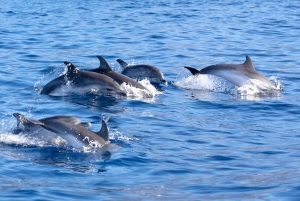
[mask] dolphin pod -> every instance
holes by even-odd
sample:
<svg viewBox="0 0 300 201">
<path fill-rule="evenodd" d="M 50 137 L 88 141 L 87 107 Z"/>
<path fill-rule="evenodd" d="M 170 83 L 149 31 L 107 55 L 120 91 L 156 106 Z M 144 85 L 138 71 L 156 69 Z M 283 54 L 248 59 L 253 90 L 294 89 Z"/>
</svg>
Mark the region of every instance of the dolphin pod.
<svg viewBox="0 0 300 201">
<path fill-rule="evenodd" d="M 71 87 L 74 91 L 87 94 L 92 93 L 98 95 L 117 95 L 126 96 L 126 93 L 120 88 L 120 84 L 124 83 L 140 89 L 146 89 L 142 85 L 132 79 L 149 79 L 151 83 L 158 84 L 166 83 L 162 73 L 156 67 L 148 65 L 129 65 L 119 58 L 117 61 L 123 68 L 122 74 L 113 71 L 109 65 L 103 57 L 97 56 L 100 62 L 100 67 L 87 71 L 82 71 L 75 67 L 71 62 L 65 61 L 64 63 L 67 67 L 67 72 L 51 81 L 44 86 L 40 93 L 49 95 L 61 90 L 67 86 Z M 67 144 L 76 148 L 88 146 L 93 142 L 99 143 L 101 146 L 109 142 L 109 136 L 107 124 L 102 119 L 102 126 L 100 132 L 94 132 L 85 128 L 91 124 L 86 123 L 75 117 L 69 116 L 55 116 L 37 120 L 29 120 L 24 115 L 17 113 L 13 114 L 17 121 L 17 128 L 12 131 L 16 134 L 22 132 L 32 134 L 43 139 L 51 144 L 55 138 L 60 138 L 63 144 Z M 249 56 L 246 56 L 246 61 L 241 64 L 219 64 L 208 66 L 200 70 L 191 67 L 185 66 L 194 76 L 202 74 L 208 74 L 220 77 L 240 87 L 244 85 L 249 79 L 255 79 L 260 81 L 270 89 L 276 89 L 276 87 L 264 76 L 255 70 L 252 62 Z"/>
<path fill-rule="evenodd" d="M 223 78 L 239 87 L 240 87 L 244 84 L 249 80 L 251 79 L 255 79 L 260 81 L 264 83 L 269 89 L 275 89 L 275 86 L 264 76 L 255 70 L 252 62 L 249 56 L 246 56 L 246 61 L 242 64 L 218 64 L 209 66 L 204 68 L 200 70 L 198 70 L 194 68 L 185 66 L 185 68 L 189 70 L 193 75 L 206 74 L 214 75 Z"/>
<path fill-rule="evenodd" d="M 38 120 L 31 120 L 27 119 L 24 115 L 17 113 L 13 113 L 14 117 L 16 118 L 18 123 L 18 128 L 23 127 L 24 130 L 27 131 L 34 129 L 38 129 L 41 127 L 57 135 L 62 138 L 71 146 L 75 148 L 80 148 L 84 146 L 88 146 L 92 143 L 98 143 L 102 146 L 109 141 L 109 135 L 107 126 L 104 120 L 102 120 L 102 126 L 100 132 L 93 132 L 84 127 L 90 124 L 84 123 L 79 119 L 75 117 L 69 116 L 55 116 L 42 119 Z"/>
<path fill-rule="evenodd" d="M 144 64 L 132 65 L 127 64 L 127 63 L 120 59 L 117 59 L 117 61 L 123 69 L 121 73 L 133 79 L 139 80 L 148 79 L 153 84 L 159 85 L 160 84 L 167 84 L 166 80 L 165 80 L 163 75 L 161 71 L 157 68 L 153 66 Z"/>
</svg>

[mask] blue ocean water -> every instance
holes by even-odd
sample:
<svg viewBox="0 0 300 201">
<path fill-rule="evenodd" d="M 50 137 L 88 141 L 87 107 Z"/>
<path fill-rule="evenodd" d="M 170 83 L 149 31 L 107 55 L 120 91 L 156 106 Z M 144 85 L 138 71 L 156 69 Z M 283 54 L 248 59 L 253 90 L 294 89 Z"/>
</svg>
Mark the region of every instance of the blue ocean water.
<svg viewBox="0 0 300 201">
<path fill-rule="evenodd" d="M 2 200 L 191 200 L 299 200 L 300 164 L 299 106 L 300 92 L 299 88 L 300 80 L 299 62 L 300 49 L 299 2 L 295 0 L 285 1 L 235 1 L 231 0 L 217 1 L 180 1 L 176 0 L 162 1 L 98 1 L 94 0 L 86 1 L 29 1 L 3 0 L 0 4 L 0 102 L 1 106 L 0 149 L 0 196 Z M 53 97 L 38 94 L 42 87 L 49 81 L 63 73 L 65 69 L 63 61 L 71 61 L 81 69 L 98 68 L 99 62 L 95 55 L 102 55 L 116 71 L 122 70 L 116 60 L 120 58 L 129 63 L 154 65 L 164 73 L 168 85 L 156 90 L 152 88 L 154 96 L 145 98 L 136 92 L 129 98 L 120 100 Z M 74 150 L 70 148 L 45 145 L 36 139 L 21 135 L 15 135 L 11 132 L 17 125 L 13 112 L 19 112 L 30 118 L 39 119 L 56 115 L 71 115 L 92 123 L 91 130 L 98 131 L 101 127 L 100 118 L 107 119 L 110 131 L 110 150 Z M 223 80 L 212 76 L 193 78 L 182 66 L 190 66 L 200 69 L 206 66 L 221 63 L 244 63 L 246 54 L 250 56 L 256 69 L 272 81 L 279 89 L 276 93 L 266 94 L 257 93 L 255 88 L 238 88 Z"/>
</svg>

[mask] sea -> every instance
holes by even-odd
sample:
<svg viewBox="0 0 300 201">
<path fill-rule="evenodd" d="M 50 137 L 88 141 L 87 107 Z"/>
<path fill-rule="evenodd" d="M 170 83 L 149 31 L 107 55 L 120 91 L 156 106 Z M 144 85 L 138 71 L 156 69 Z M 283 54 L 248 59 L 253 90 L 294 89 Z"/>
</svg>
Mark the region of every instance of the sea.
<svg viewBox="0 0 300 201">
<path fill-rule="evenodd" d="M 244 1 L 228 0 L 164 0 L 101 0 L 22 0 L 2 0 L 0 6 L 0 200 L 135 200 L 217 200 L 236 201 L 245 200 L 258 201 L 300 200 L 300 14 L 299 0 L 248 0 Z M 115 72 L 123 70 L 116 60 L 121 59 L 130 64 L 147 64 L 157 67 L 164 75 L 167 85 L 153 86 L 147 79 L 139 81 L 151 92 L 147 95 L 132 87 L 124 86 L 129 96 L 122 98 L 92 96 L 83 94 L 75 96 L 53 96 L 40 94 L 41 89 L 50 81 L 67 72 L 63 61 L 69 61 L 82 71 L 99 67 L 98 55 L 104 57 Z M 108 147 L 75 149 L 68 145 L 46 144 L 38 138 L 24 133 L 16 134 L 12 131 L 18 126 L 13 113 L 23 114 L 29 119 L 37 120 L 58 115 L 74 116 L 92 124 L 88 129 L 97 132 L 101 127 L 101 118 L 107 122 L 110 139 Z M 200 69 L 215 64 L 243 64 L 247 55 L 251 58 L 255 69 L 271 81 L 277 89 L 272 91 L 261 90 L 255 79 L 240 88 L 222 78 L 211 75 L 193 76 L 184 66 Z"/>
</svg>

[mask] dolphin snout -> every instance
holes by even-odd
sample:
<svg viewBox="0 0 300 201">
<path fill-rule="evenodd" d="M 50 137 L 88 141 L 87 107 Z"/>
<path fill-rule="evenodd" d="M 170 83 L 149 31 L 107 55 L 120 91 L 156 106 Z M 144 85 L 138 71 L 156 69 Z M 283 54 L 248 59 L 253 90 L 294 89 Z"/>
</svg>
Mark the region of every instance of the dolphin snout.
<svg viewBox="0 0 300 201">
<path fill-rule="evenodd" d="M 21 116 L 19 113 L 13 113 L 13 115 L 16 119 L 17 118 Z"/>
<path fill-rule="evenodd" d="M 63 63 L 68 66 L 68 65 L 72 64 L 70 62 L 66 61 Z"/>
</svg>

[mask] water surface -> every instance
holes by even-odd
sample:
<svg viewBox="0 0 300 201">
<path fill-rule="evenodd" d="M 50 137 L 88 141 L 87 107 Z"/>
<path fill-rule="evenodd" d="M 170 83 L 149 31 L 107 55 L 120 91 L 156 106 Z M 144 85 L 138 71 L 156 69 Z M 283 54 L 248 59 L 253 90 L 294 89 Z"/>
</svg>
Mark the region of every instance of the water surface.
<svg viewBox="0 0 300 201">
<path fill-rule="evenodd" d="M 1 107 L 0 148 L 0 190 L 2 200 L 83 200 L 184 200 L 299 200 L 299 127 L 300 67 L 299 10 L 298 1 L 251 1 L 239 2 L 229 0 L 221 1 L 96 1 L 5 1 L 0 2 L 0 84 Z M 115 59 L 122 59 L 129 63 L 154 65 L 164 73 L 169 86 L 162 86 L 152 98 L 134 97 L 120 100 L 102 99 L 76 99 L 51 97 L 38 94 L 42 87 L 50 80 L 62 74 L 65 69 L 63 61 L 71 61 L 81 69 L 91 69 L 99 66 L 97 55 L 102 55 L 116 71 L 122 71 Z M 55 115 L 71 115 L 92 123 L 91 130 L 98 131 L 101 127 L 100 118 L 108 119 L 112 147 L 108 150 L 87 151 L 55 146 L 47 146 L 37 140 L 11 134 L 17 122 L 12 115 L 16 111 L 36 120 Z M 254 94 L 247 87 L 244 91 L 221 79 L 210 76 L 194 79 L 182 66 L 190 66 L 200 69 L 206 66 L 221 63 L 244 63 L 246 54 L 250 56 L 256 69 L 281 87 L 279 92 L 265 96 Z"/>
</svg>

